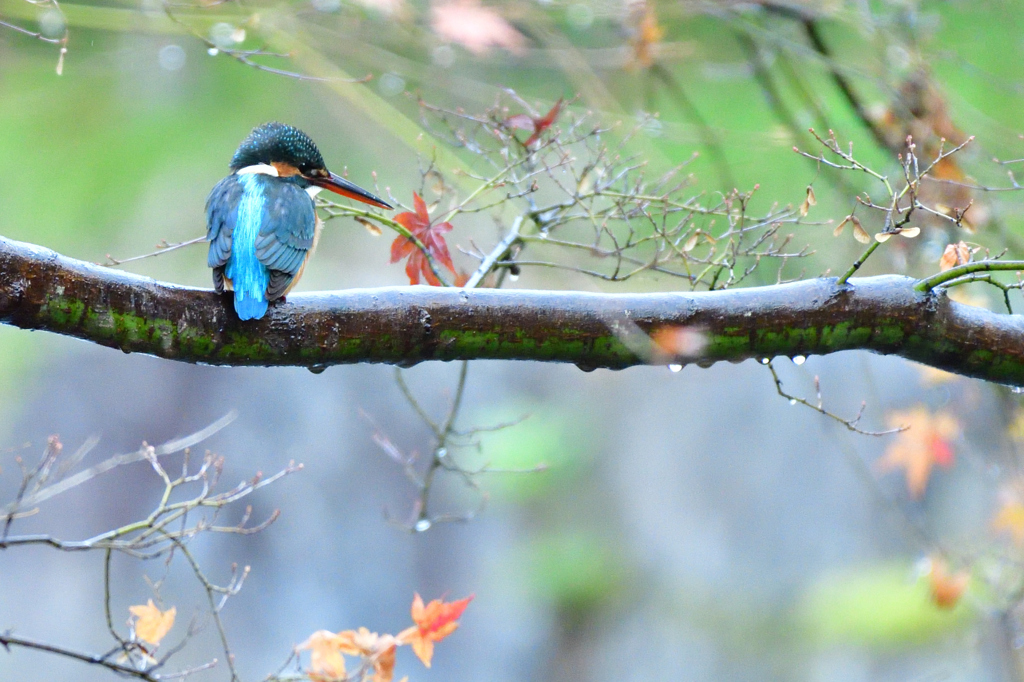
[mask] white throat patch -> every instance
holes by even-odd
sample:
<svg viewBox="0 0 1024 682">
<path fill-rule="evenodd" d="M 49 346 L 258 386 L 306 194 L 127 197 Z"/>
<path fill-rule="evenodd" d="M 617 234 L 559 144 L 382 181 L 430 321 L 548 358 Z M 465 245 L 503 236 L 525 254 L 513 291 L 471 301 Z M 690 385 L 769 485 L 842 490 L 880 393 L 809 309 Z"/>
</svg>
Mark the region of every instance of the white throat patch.
<svg viewBox="0 0 1024 682">
<path fill-rule="evenodd" d="M 236 175 L 255 174 L 262 174 L 277 177 L 279 176 L 278 170 L 274 166 L 266 164 L 256 164 L 237 170 Z"/>
</svg>

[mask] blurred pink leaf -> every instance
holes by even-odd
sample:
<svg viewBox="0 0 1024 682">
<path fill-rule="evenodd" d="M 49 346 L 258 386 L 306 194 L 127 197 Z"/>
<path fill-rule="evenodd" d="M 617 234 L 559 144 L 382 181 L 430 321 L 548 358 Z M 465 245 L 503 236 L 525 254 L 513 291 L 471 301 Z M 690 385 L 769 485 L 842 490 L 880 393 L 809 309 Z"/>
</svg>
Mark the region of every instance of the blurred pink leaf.
<svg viewBox="0 0 1024 682">
<path fill-rule="evenodd" d="M 481 6 L 478 0 L 449 0 L 434 5 L 432 9 L 432 27 L 437 36 L 442 40 L 459 44 L 477 55 L 483 55 L 492 47 L 501 47 L 517 54 L 523 53 L 526 38 L 494 9 Z"/>
</svg>

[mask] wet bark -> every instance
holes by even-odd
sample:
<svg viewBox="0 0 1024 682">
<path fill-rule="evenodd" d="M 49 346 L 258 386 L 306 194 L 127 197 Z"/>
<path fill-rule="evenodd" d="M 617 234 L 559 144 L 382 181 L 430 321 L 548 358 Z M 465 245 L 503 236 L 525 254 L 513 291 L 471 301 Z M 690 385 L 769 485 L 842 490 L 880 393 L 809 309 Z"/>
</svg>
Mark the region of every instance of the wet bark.
<svg viewBox="0 0 1024 682">
<path fill-rule="evenodd" d="M 705 365 L 724 360 L 819 354 L 858 349 L 897 355 L 961 374 L 1019 386 L 1024 384 L 1024 318 L 954 303 L 940 291 L 916 293 L 911 277 L 885 276 L 853 279 L 841 287 L 832 279 L 815 279 L 780 285 L 700 293 L 597 294 L 568 291 L 476 290 L 411 287 L 349 290 L 288 296 L 288 301 L 272 305 L 263 320 L 239 322 L 229 299 L 210 290 L 177 286 L 67 258 L 43 248 L 0 238 L 0 322 L 23 328 L 60 333 L 118 349 L 187 362 L 239 366 L 306 366 L 316 371 L 332 364 L 374 362 L 408 365 L 427 360 L 500 359 L 573 363 L 583 368 L 621 368 L 654 362 L 694 362 Z M 693 329 L 691 356 L 672 358 L 659 352 L 645 334 L 667 326 Z"/>
</svg>

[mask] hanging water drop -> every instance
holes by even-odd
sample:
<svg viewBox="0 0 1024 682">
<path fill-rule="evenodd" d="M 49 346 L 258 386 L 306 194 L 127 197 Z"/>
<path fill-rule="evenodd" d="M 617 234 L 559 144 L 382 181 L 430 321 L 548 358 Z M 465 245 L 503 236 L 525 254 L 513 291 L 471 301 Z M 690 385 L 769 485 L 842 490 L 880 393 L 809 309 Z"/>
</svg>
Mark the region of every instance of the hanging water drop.
<svg viewBox="0 0 1024 682">
<path fill-rule="evenodd" d="M 762 365 L 767 365 L 770 363 L 770 359 L 766 357 L 762 357 L 760 361 Z"/>
<path fill-rule="evenodd" d="M 215 47 L 210 47 L 207 51 L 209 56 L 217 56 L 219 53 L 219 49 Z"/>
<path fill-rule="evenodd" d="M 670 364 L 669 363 L 668 368 L 671 372 L 676 373 L 680 372 L 683 368 L 683 365 L 679 364 Z"/>
<path fill-rule="evenodd" d="M 312 373 L 318 375 L 322 373 L 326 370 L 327 366 L 325 364 L 315 363 L 317 364 L 310 365 L 306 368 Z"/>
<path fill-rule="evenodd" d="M 794 398 L 792 398 L 789 400 L 789 404 L 792 405 L 796 405 L 798 401 Z"/>
<path fill-rule="evenodd" d="M 430 529 L 432 524 L 430 520 L 426 519 L 419 519 L 414 526 L 415 532 L 424 532 Z"/>
<path fill-rule="evenodd" d="M 797 355 L 792 357 L 792 362 L 796 365 L 802 365 L 806 361 L 806 357 L 802 355 Z"/>
<path fill-rule="evenodd" d="M 448 453 L 446 448 L 442 447 L 436 450 L 435 455 L 437 459 L 442 459 L 446 457 Z"/>
<path fill-rule="evenodd" d="M 508 279 L 513 282 L 518 281 L 519 279 L 519 275 L 514 273 L 510 273 L 512 274 L 509 274 Z"/>
</svg>

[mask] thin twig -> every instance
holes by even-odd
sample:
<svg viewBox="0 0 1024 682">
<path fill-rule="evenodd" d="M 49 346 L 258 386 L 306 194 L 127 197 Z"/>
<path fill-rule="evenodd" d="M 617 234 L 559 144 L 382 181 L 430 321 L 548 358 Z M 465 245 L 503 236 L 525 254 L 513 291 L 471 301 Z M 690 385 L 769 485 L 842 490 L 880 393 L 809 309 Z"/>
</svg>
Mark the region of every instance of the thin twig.
<svg viewBox="0 0 1024 682">
<path fill-rule="evenodd" d="M 899 432 L 907 429 L 908 427 L 899 427 L 882 431 L 873 431 L 861 429 L 858 425 L 863 416 L 866 404 L 862 403 L 859 411 L 856 417 L 848 419 L 829 411 L 824 408 L 819 379 L 815 377 L 816 394 L 817 400 L 813 403 L 803 398 L 787 393 L 783 388 L 782 382 L 771 359 L 766 362 L 762 362 L 770 371 L 778 394 L 785 399 L 789 400 L 790 404 L 801 404 L 841 424 L 849 430 L 863 435 L 874 436 L 881 436 Z"/>
</svg>

